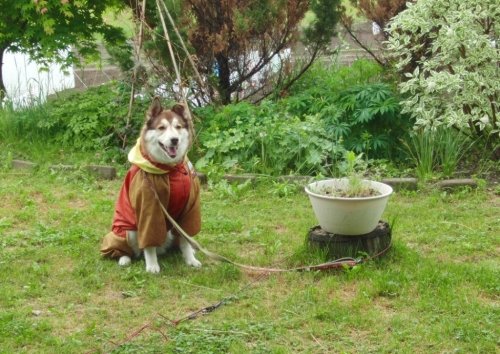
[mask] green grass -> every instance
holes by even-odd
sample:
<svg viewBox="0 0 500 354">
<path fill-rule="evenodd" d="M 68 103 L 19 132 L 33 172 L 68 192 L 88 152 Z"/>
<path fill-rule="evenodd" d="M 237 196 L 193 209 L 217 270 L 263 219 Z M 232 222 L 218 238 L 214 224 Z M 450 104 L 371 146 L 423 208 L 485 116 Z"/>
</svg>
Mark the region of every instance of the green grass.
<svg viewBox="0 0 500 354">
<path fill-rule="evenodd" d="M 129 268 L 119 268 L 116 262 L 101 259 L 98 250 L 101 239 L 110 227 L 114 204 L 121 182 L 96 180 L 78 171 L 65 174 L 51 174 L 43 168 L 32 173 L 0 168 L 0 353 L 80 353 L 85 352 L 142 353 L 174 352 L 185 353 L 319 353 L 392 352 L 403 353 L 494 352 L 498 349 L 499 297 L 499 276 L 498 259 L 500 220 L 498 215 L 499 197 L 488 190 L 462 190 L 452 194 L 434 191 L 397 193 L 391 197 L 384 219 L 393 223 L 393 249 L 383 259 L 348 270 L 326 273 L 291 273 L 264 277 L 242 291 L 238 291 L 257 278 L 229 265 L 214 263 L 202 255 L 203 269 L 195 270 L 185 267 L 179 254 L 173 253 L 161 259 L 162 272 L 156 276 L 144 273 L 144 260 L 134 262 Z M 197 239 L 209 249 L 248 264 L 289 266 L 320 261 L 317 253 L 307 253 L 304 244 L 306 232 L 317 223 L 304 193 L 275 193 L 276 184 L 262 183 L 253 188 L 249 185 L 238 189 L 224 184 L 203 192 L 203 230 Z M 179 319 L 202 307 L 213 304 L 231 295 L 227 304 L 205 316 L 172 327 L 168 319 Z M 145 323 L 146 328 L 129 340 Z"/>
</svg>

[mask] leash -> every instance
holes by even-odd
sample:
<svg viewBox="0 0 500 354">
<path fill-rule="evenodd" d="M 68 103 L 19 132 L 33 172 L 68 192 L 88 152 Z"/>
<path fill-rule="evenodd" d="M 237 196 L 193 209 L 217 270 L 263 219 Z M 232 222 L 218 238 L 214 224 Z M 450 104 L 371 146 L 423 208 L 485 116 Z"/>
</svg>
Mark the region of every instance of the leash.
<svg viewBox="0 0 500 354">
<path fill-rule="evenodd" d="M 305 272 L 306 271 L 320 271 L 343 268 L 346 267 L 351 268 L 357 265 L 381 256 L 387 252 L 391 247 L 391 243 L 383 250 L 376 254 L 365 258 L 359 258 L 355 259 L 351 257 L 345 257 L 315 265 L 303 266 L 283 269 L 281 268 L 273 268 L 252 266 L 239 263 L 232 260 L 226 257 L 213 252 L 206 249 L 202 246 L 192 237 L 186 233 L 168 212 L 161 201 L 156 190 L 153 185 L 148 175 L 145 171 L 142 171 L 147 182 L 152 191 L 155 198 L 158 202 L 162 211 L 167 219 L 183 238 L 196 250 L 201 252 L 208 257 L 217 261 L 231 264 L 235 266 L 250 272 L 263 273 Z"/>
</svg>

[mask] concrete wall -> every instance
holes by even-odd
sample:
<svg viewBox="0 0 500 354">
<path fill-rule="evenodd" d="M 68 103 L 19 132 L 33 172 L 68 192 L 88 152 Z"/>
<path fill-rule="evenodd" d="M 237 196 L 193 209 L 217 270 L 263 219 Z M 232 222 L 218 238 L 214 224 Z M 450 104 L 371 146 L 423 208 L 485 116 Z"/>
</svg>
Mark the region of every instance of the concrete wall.
<svg viewBox="0 0 500 354">
<path fill-rule="evenodd" d="M 98 85 L 113 80 L 121 78 L 122 73 L 118 67 L 110 64 L 110 56 L 101 44 L 98 48 L 101 56 L 100 63 L 93 63 L 85 65 L 82 67 L 75 66 L 73 69 L 75 88 L 80 89 Z"/>
</svg>

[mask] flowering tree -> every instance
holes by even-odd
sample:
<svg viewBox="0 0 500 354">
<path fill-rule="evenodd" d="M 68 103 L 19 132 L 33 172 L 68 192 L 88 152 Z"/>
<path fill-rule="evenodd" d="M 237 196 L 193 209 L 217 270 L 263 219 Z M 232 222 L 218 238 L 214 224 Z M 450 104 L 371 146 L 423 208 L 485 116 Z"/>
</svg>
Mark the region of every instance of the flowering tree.
<svg viewBox="0 0 500 354">
<path fill-rule="evenodd" d="M 499 70 L 499 61 L 500 57 L 498 31 L 500 16 L 500 7 L 496 0 L 420 0 L 413 4 L 409 3 L 408 8 L 393 19 L 388 26 L 388 48 L 395 63 L 395 68 L 401 75 L 400 89 L 407 97 L 402 103 L 405 112 L 412 114 L 416 119 L 416 125 L 426 128 L 445 126 L 467 131 L 472 138 L 480 137 L 487 138 L 491 148 L 496 148 L 499 134 L 498 101 L 500 89 Z"/>
</svg>

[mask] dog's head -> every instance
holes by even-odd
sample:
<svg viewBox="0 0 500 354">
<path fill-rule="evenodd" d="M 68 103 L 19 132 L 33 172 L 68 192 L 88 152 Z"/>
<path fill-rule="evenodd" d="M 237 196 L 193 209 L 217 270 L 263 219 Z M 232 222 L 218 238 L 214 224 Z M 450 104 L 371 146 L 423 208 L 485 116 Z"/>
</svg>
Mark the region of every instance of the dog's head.
<svg viewBox="0 0 500 354">
<path fill-rule="evenodd" d="M 186 108 L 180 104 L 176 104 L 170 109 L 164 109 L 161 105 L 159 98 L 155 97 L 146 115 L 146 121 L 142 133 L 143 146 L 150 158 L 157 162 L 165 164 L 177 164 L 183 161 L 191 142 L 192 134 L 192 123 Z"/>
</svg>

